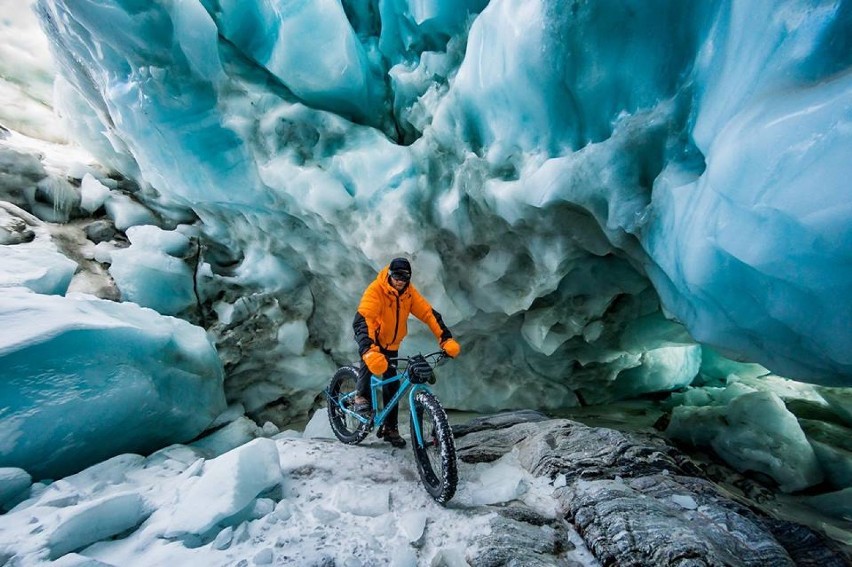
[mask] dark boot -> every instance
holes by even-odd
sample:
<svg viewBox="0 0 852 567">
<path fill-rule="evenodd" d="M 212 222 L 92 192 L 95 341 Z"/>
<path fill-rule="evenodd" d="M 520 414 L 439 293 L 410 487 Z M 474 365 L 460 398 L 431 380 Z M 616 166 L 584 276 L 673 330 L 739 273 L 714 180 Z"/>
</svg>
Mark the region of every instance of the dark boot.
<svg viewBox="0 0 852 567">
<path fill-rule="evenodd" d="M 377 432 L 377 437 L 382 438 L 393 446 L 399 448 L 404 447 L 406 443 L 405 439 L 401 437 L 398 429 L 394 428 L 386 427 L 382 425 Z"/>
<path fill-rule="evenodd" d="M 372 406 L 370 402 L 367 398 L 361 396 L 357 396 L 353 399 L 352 410 L 362 415 L 369 415 L 372 409 Z"/>
</svg>

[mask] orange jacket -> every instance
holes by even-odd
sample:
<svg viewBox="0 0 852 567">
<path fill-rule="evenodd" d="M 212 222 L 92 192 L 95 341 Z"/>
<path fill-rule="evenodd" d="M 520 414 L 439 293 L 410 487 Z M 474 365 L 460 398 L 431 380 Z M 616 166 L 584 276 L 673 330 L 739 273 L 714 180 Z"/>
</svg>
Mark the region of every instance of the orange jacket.
<svg viewBox="0 0 852 567">
<path fill-rule="evenodd" d="M 453 337 L 440 316 L 410 282 L 400 293 L 388 281 L 389 266 L 385 266 L 379 273 L 376 279 L 366 288 L 359 305 L 353 324 L 355 339 L 359 346 L 359 354 L 363 355 L 374 344 L 387 351 L 398 351 L 400 344 L 407 333 L 407 318 L 412 314 L 426 324 L 440 342 Z"/>
</svg>

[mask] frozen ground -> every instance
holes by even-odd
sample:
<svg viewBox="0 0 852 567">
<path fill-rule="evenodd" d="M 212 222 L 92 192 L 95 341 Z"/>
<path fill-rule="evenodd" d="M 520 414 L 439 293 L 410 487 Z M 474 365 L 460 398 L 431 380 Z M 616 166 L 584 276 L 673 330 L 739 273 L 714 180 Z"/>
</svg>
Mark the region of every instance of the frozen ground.
<svg viewBox="0 0 852 567">
<path fill-rule="evenodd" d="M 568 548 L 544 559 L 591 567 L 599 564 L 572 526 L 563 520 L 556 493 L 565 480 L 532 476 L 520 463 L 516 449 L 489 463 L 459 463 L 459 492 L 445 508 L 435 503 L 421 486 L 411 448 L 395 449 L 371 435 L 360 446 L 346 446 L 333 439 L 324 411 L 320 409 L 302 432 L 258 428 L 243 418 L 191 446 L 174 445 L 148 456 L 122 455 L 54 483 L 34 483 L 29 497 L 0 518 L 0 560 L 11 566 L 56 565 L 158 566 L 163 565 L 336 565 L 455 566 L 474 565 L 487 553 L 518 553 L 519 541 L 553 541 L 555 524 Z M 848 523 L 821 515 L 807 505 L 807 497 L 777 496 L 759 488 L 759 484 L 707 459 L 702 467 L 719 485 L 759 503 L 769 515 L 803 523 L 852 549 L 852 532 Z M 623 430 L 646 430 L 656 405 L 632 403 L 617 407 L 605 418 L 592 408 L 582 412 L 588 421 L 620 421 Z M 541 517 L 540 525 L 523 523 L 523 534 L 503 518 L 512 507 L 519 513 Z M 455 423 L 471 417 L 455 414 Z"/>
<path fill-rule="evenodd" d="M 334 440 L 300 437 L 296 431 L 286 431 L 268 439 L 262 437 L 209 460 L 211 447 L 172 446 L 147 457 L 123 455 L 46 486 L 34 485 L 33 496 L 0 518 L 0 558 L 12 565 L 38 565 L 57 558 L 56 565 L 93 565 L 88 558 L 107 564 L 124 566 L 207 565 L 466 565 L 464 557 L 476 554 L 478 541 L 491 533 L 497 507 L 523 502 L 550 519 L 556 516 L 553 485 L 522 470 L 512 453 L 493 463 L 459 464 L 461 481 L 456 496 L 446 508 L 435 503 L 422 488 L 410 448 L 395 449 L 371 435 L 361 446 L 346 446 Z M 574 532 L 575 548 L 564 555 L 583 565 L 598 565 Z M 331 436 L 323 411 L 308 426 L 307 435 Z M 234 426 L 213 443 L 220 450 L 241 436 Z"/>
</svg>

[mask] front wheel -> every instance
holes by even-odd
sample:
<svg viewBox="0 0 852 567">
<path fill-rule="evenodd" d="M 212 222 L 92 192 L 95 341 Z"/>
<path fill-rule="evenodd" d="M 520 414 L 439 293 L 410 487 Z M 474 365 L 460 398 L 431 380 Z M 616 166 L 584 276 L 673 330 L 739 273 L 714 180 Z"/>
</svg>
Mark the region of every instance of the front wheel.
<svg viewBox="0 0 852 567">
<path fill-rule="evenodd" d="M 349 409 L 353 402 L 357 389 L 358 372 L 354 367 L 346 366 L 338 369 L 331 380 L 328 390 L 328 414 L 331 427 L 336 437 L 342 442 L 348 444 L 356 444 L 362 441 L 369 433 L 369 424 L 359 420 Z"/>
<path fill-rule="evenodd" d="M 443 504 L 450 500 L 455 493 L 457 485 L 457 464 L 453 437 L 446 413 L 436 398 L 429 392 L 419 390 L 414 397 L 414 405 L 412 409 L 411 440 L 420 476 L 427 491 L 438 503 Z M 423 446 L 418 446 L 415 425 L 419 425 L 423 440 Z"/>
</svg>

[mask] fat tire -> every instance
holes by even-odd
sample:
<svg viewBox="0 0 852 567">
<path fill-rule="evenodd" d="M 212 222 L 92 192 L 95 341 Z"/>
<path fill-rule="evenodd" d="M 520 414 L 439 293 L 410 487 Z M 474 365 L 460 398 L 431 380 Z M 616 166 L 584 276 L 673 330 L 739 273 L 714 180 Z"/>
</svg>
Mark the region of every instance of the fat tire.
<svg viewBox="0 0 852 567">
<path fill-rule="evenodd" d="M 411 440 L 420 477 L 427 491 L 436 502 L 443 505 L 454 496 L 458 480 L 456 454 L 452 431 L 445 411 L 435 396 L 426 391 L 418 391 L 414 397 L 414 405 L 412 409 Z M 414 423 L 414 419 L 418 420 L 424 439 L 424 447 L 418 447 Z M 435 452 L 436 448 L 441 461 L 435 467 L 429 457 L 429 451 Z M 427 426 L 432 430 L 424 430 L 424 416 L 427 416 L 433 425 Z"/>
<path fill-rule="evenodd" d="M 358 444 L 369 434 L 370 428 L 369 423 L 362 423 L 347 415 L 339 406 L 338 401 L 341 395 L 353 392 L 357 388 L 358 373 L 357 369 L 351 366 L 346 366 L 338 369 L 332 378 L 328 388 L 328 414 L 330 425 L 336 437 L 345 444 Z"/>
</svg>

